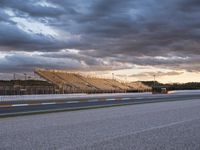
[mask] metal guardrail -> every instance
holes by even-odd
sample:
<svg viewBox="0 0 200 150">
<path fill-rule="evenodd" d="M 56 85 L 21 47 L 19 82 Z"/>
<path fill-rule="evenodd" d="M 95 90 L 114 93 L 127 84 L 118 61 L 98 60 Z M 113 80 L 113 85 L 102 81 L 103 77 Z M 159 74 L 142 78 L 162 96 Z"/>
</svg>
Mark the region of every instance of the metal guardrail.
<svg viewBox="0 0 200 150">
<path fill-rule="evenodd" d="M 146 92 L 144 93 L 115 93 L 97 94 L 82 94 L 84 93 L 78 94 L 50 94 L 32 95 L 14 95 L 4 96 L 0 96 L 0 102 L 13 101 L 34 100 L 56 100 L 63 99 L 80 98 L 101 98 L 118 97 L 125 97 L 130 96 L 128 97 L 143 96 L 148 96 L 152 94 L 150 92 Z M 180 95 L 194 94 L 192 95 L 200 94 L 200 90 L 183 90 L 181 91 L 176 91 L 169 93 L 171 94 Z"/>
<path fill-rule="evenodd" d="M 59 99 L 67 98 L 78 97 L 85 95 L 86 94 L 47 94 L 43 95 L 14 95 L 4 96 L 0 96 L 0 102 L 9 101 L 17 101 L 21 100 L 19 101 L 28 100 L 40 100 Z"/>
<path fill-rule="evenodd" d="M 125 97 L 129 96 L 130 97 L 134 97 L 140 95 L 148 95 L 151 93 L 147 92 L 145 93 L 117 93 L 95 94 L 53 94 L 37 95 L 16 95 L 4 96 L 0 96 L 0 102 L 13 101 L 19 101 L 32 100 L 30 101 L 39 100 L 52 100 L 67 99 L 71 99 L 76 98 L 74 99 L 80 98 L 78 99 L 93 98 L 101 98 L 118 97 Z"/>
</svg>

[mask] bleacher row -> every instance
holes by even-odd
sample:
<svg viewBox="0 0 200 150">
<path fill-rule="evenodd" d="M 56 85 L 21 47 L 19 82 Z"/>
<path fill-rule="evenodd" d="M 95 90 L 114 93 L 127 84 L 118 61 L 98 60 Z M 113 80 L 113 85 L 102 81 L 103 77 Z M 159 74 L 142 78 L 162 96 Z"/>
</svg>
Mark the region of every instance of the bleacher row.
<svg viewBox="0 0 200 150">
<path fill-rule="evenodd" d="M 145 90 L 149 90 L 150 88 L 139 82 L 123 83 L 120 82 L 116 80 L 111 79 L 107 79 L 90 77 L 86 77 L 82 75 L 75 73 L 71 73 L 63 71 L 57 70 L 50 70 L 42 69 L 39 69 L 35 70 L 36 75 L 37 74 L 41 77 L 54 84 L 58 86 L 60 88 L 59 89 L 63 90 L 63 93 L 81 92 L 85 92 L 89 93 L 90 92 L 94 93 L 109 92 L 121 92 L 135 90 L 139 91 L 139 90 L 143 91 Z"/>
</svg>

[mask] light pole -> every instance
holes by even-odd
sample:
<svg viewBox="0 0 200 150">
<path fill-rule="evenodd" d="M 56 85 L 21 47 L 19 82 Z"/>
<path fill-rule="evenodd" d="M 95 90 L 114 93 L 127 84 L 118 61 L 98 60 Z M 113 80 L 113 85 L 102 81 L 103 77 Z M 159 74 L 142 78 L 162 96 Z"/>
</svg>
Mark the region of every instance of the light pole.
<svg viewBox="0 0 200 150">
<path fill-rule="evenodd" d="M 153 75 L 154 79 L 154 88 L 155 86 L 155 81 L 156 83 L 155 79 L 156 75 L 155 74 Z"/>
<path fill-rule="evenodd" d="M 16 74 L 14 72 L 13 76 L 13 80 L 16 80 Z"/>
<path fill-rule="evenodd" d="M 28 74 L 24 73 L 25 80 L 27 80 L 27 75 Z"/>
<path fill-rule="evenodd" d="M 112 73 L 112 78 L 114 81 L 114 73 Z"/>
<path fill-rule="evenodd" d="M 128 89 L 127 76 L 128 75 L 125 75 L 125 84 L 126 88 L 125 91 L 126 93 Z"/>
</svg>

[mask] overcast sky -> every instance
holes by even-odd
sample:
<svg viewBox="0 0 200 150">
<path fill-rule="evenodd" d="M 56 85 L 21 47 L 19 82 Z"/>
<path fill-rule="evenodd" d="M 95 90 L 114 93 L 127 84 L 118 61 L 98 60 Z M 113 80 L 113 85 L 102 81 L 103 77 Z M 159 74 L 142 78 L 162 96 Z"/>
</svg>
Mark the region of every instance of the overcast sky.
<svg viewBox="0 0 200 150">
<path fill-rule="evenodd" d="M 15 72 L 33 72 L 35 67 L 46 68 L 87 71 L 101 71 L 107 75 L 115 71 L 116 77 L 122 78 L 126 76 L 133 80 L 147 80 L 152 79 L 153 73 L 157 74 L 162 82 L 175 82 L 200 81 L 200 0 L 168 0 L 164 1 L 158 0 L 42 0 L 0 0 L 0 77 L 3 78 L 9 74 Z"/>
</svg>

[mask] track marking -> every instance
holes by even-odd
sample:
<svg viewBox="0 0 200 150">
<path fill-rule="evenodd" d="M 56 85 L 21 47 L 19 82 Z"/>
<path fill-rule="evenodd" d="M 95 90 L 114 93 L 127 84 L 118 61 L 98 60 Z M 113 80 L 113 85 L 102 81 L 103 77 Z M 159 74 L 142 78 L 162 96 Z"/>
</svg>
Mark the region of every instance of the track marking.
<svg viewBox="0 0 200 150">
<path fill-rule="evenodd" d="M 41 105 L 41 103 L 31 103 L 28 105 L 33 106 Z"/>
<path fill-rule="evenodd" d="M 180 125 L 184 125 L 184 123 L 188 123 L 193 121 L 200 120 L 199 116 L 198 118 L 189 119 L 180 121 L 173 122 L 166 124 L 156 126 L 148 128 L 145 128 L 137 131 L 131 132 L 128 134 L 123 134 L 111 137 L 105 138 L 104 139 L 99 141 L 100 142 L 108 141 L 111 140 L 118 139 L 122 137 L 122 138 L 128 135 L 134 135 L 143 133 L 151 131 L 156 130 L 167 128 L 168 128 L 179 125 L 180 127 Z"/>
<path fill-rule="evenodd" d="M 47 105 L 56 104 L 56 102 L 51 102 L 47 103 L 40 103 L 43 105 Z"/>
<path fill-rule="evenodd" d="M 117 99 L 115 99 L 105 99 L 108 101 L 113 101 Z"/>
<path fill-rule="evenodd" d="M 136 134 L 149 131 L 157 129 L 160 129 L 168 127 L 175 126 L 181 124 L 188 123 L 186 122 L 191 122 L 196 120 L 200 120 L 199 116 L 198 118 L 197 116 L 196 118 L 179 121 L 173 122 L 170 123 L 157 126 L 145 129 L 134 132 L 132 133 L 135 134 Z"/>
<path fill-rule="evenodd" d="M 65 102 L 68 103 L 77 103 L 81 101 L 68 101 L 70 102 Z"/>
<path fill-rule="evenodd" d="M 130 98 L 122 98 L 122 100 L 128 100 L 132 98 Z"/>
<path fill-rule="evenodd" d="M 28 106 L 30 104 L 14 104 L 11 106 L 15 107 L 24 106 Z"/>
</svg>

